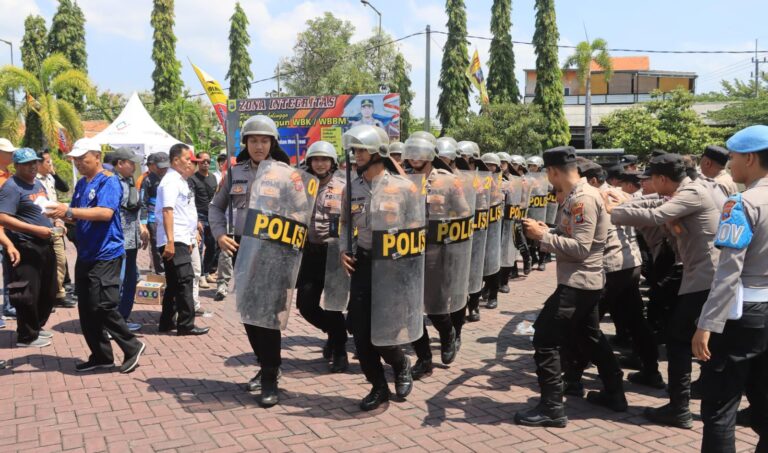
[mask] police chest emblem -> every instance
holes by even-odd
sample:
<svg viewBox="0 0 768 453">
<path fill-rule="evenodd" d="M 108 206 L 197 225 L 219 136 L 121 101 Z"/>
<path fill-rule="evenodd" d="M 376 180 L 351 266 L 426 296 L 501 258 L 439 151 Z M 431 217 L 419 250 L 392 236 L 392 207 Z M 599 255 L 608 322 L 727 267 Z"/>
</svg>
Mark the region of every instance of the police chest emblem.
<svg viewBox="0 0 768 453">
<path fill-rule="evenodd" d="M 238 194 L 242 193 L 243 191 L 243 187 L 238 185 L 239 186 L 235 186 L 232 190 L 233 193 Z"/>
<path fill-rule="evenodd" d="M 88 200 L 91 201 L 95 198 L 96 194 L 96 193 L 95 189 L 91 189 L 88 196 Z"/>
<path fill-rule="evenodd" d="M 571 212 L 574 224 L 580 224 L 584 222 L 584 204 L 580 202 L 581 203 L 577 203 L 572 207 Z"/>
</svg>

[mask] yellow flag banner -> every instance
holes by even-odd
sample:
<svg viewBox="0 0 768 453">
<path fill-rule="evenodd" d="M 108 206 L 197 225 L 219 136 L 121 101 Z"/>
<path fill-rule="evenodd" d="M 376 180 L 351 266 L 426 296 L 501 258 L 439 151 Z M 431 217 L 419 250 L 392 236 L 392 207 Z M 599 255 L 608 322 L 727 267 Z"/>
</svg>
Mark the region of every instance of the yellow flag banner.
<svg viewBox="0 0 768 453">
<path fill-rule="evenodd" d="M 204 88 L 215 111 L 225 133 L 226 135 L 226 126 L 227 104 L 228 97 L 224 92 L 220 85 L 214 78 L 198 67 L 190 62 L 203 87 Z"/>
<path fill-rule="evenodd" d="M 489 102 L 489 98 L 487 93 L 486 86 L 478 52 L 479 51 L 475 50 L 469 66 L 466 72 L 467 76 L 480 93 L 481 102 L 487 105 Z"/>
</svg>

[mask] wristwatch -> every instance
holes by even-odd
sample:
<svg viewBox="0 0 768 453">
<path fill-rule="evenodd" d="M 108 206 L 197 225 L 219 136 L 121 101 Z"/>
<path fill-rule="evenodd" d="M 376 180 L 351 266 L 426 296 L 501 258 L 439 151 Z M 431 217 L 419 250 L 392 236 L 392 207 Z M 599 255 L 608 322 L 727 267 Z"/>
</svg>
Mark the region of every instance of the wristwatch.
<svg viewBox="0 0 768 453">
<path fill-rule="evenodd" d="M 72 208 L 70 207 L 68 207 L 65 214 L 65 218 L 70 221 L 74 219 L 73 214 Z"/>
</svg>

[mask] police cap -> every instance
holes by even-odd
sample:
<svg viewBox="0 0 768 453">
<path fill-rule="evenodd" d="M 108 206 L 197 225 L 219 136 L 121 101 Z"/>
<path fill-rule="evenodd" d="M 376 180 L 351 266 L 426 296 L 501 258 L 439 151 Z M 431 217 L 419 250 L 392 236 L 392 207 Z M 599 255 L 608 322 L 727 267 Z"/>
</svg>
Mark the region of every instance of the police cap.
<svg viewBox="0 0 768 453">
<path fill-rule="evenodd" d="M 685 164 L 681 155 L 674 153 L 665 153 L 665 154 L 652 158 L 649 165 L 650 173 L 652 175 L 661 175 L 673 178 L 678 178 L 685 174 Z"/>
<path fill-rule="evenodd" d="M 716 162 L 722 166 L 726 166 L 728 162 L 729 158 L 729 151 L 721 146 L 711 145 L 706 147 L 702 155 Z"/>
<path fill-rule="evenodd" d="M 563 146 L 559 147 L 553 148 L 544 151 L 543 155 L 544 167 L 557 166 L 562 166 L 567 164 L 576 162 L 576 155 L 575 148 L 571 146 Z"/>
</svg>

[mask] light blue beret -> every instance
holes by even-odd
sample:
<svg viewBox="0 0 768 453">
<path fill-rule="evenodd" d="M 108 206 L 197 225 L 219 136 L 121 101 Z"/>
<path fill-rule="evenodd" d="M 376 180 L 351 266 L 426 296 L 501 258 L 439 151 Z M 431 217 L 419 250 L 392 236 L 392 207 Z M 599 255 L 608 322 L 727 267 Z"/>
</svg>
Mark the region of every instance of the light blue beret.
<svg viewBox="0 0 768 453">
<path fill-rule="evenodd" d="M 729 150 L 736 153 L 750 153 L 768 150 L 768 126 L 764 125 L 753 125 L 736 132 L 731 138 L 727 140 L 726 145 Z"/>
</svg>

